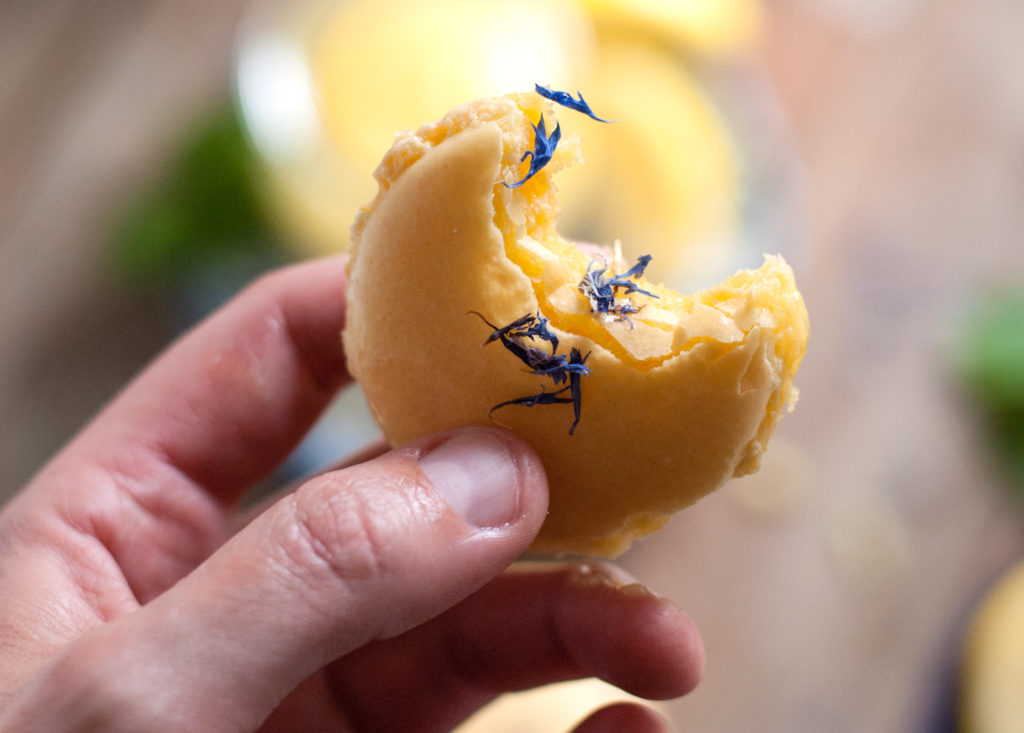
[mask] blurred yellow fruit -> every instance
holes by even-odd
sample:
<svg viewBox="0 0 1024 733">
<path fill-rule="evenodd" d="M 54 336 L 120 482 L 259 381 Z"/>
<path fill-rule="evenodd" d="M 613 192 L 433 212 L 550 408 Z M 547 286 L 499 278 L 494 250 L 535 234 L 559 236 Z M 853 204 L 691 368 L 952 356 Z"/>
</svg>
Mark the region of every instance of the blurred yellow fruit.
<svg viewBox="0 0 1024 733">
<path fill-rule="evenodd" d="M 588 66 L 592 42 L 590 28 L 575 3 L 564 0 L 435 0 L 420 3 L 407 0 L 363 0 L 341 4 L 313 48 L 314 79 L 329 137 L 361 170 L 370 171 L 379 159 L 379 151 L 389 146 L 396 132 L 416 126 L 421 120 L 436 118 L 461 101 L 503 91 L 531 89 L 537 80 L 563 86 L 582 76 Z"/>
<path fill-rule="evenodd" d="M 976 613 L 969 630 L 962 667 L 960 706 L 960 720 L 962 733 L 1018 733 L 1024 730 L 1024 562 L 1007 574 L 989 593 Z"/>
<path fill-rule="evenodd" d="M 684 45 L 702 54 L 721 55 L 748 50 L 756 37 L 761 25 L 761 9 L 757 0 L 583 0 L 598 22 L 621 29 L 641 30 Z"/>
<path fill-rule="evenodd" d="M 618 236 L 628 248 L 643 246 L 654 258 L 650 275 L 677 285 L 679 272 L 722 271 L 721 262 L 731 262 L 735 252 L 730 237 L 738 219 L 739 167 L 728 131 L 702 88 L 678 58 L 661 47 L 629 35 L 602 37 L 586 90 L 586 99 L 600 116 L 617 120 L 614 124 L 574 125 L 582 141 L 585 162 L 566 171 L 561 178 L 561 229 L 567 236 L 584 241 L 607 241 Z"/>
<path fill-rule="evenodd" d="M 341 3 L 311 45 L 312 76 L 323 121 L 327 146 L 335 161 L 352 173 L 342 189 L 334 191 L 331 216 L 345 223 L 332 249 L 344 244 L 357 208 L 372 198 L 376 187 L 371 174 L 382 150 L 387 148 L 397 132 L 416 126 L 424 119 L 436 118 L 460 101 L 501 92 L 531 89 L 536 82 L 566 85 L 586 76 L 593 48 L 592 28 L 576 2 L 567 0 L 434 0 L 357 0 Z"/>
</svg>

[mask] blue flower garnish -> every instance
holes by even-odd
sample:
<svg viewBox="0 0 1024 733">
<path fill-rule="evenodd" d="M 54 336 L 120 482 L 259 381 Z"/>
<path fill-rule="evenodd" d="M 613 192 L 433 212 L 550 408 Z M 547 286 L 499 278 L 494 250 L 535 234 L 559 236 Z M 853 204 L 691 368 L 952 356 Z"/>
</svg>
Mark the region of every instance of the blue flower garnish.
<svg viewBox="0 0 1024 733">
<path fill-rule="evenodd" d="M 528 314 L 502 328 L 498 328 L 491 324 L 479 313 L 472 311 L 494 329 L 485 342 L 485 345 L 499 339 L 507 346 L 523 338 L 539 338 L 549 342 L 552 348 L 552 352 L 556 352 L 558 348 L 558 338 L 548 330 L 547 325 L 549 321 L 538 313 L 536 316 Z"/>
<path fill-rule="evenodd" d="M 595 120 L 607 123 L 615 122 L 615 120 L 609 120 L 597 117 L 583 97 L 582 93 L 577 90 L 578 100 L 567 92 L 552 90 L 539 84 L 535 84 L 535 89 L 538 94 L 558 104 L 585 114 Z"/>
<path fill-rule="evenodd" d="M 569 383 L 557 391 L 548 392 L 542 387 L 540 393 L 499 403 L 490 409 L 489 415 L 499 408 L 516 404 L 526 406 L 548 404 L 571 403 L 574 409 L 574 420 L 568 432 L 572 435 L 578 424 L 581 412 L 581 398 L 580 379 L 592 371 L 585 363 L 590 354 L 583 355 L 573 346 L 568 356 L 557 353 L 558 339 L 547 327 L 548 320 L 539 314 L 528 314 L 503 327 L 498 327 L 490 322 L 479 312 L 471 311 L 493 330 L 483 345 L 497 341 L 529 367 L 532 374 L 551 378 L 556 385 Z M 546 341 L 552 347 L 549 352 L 532 344 L 534 340 Z M 563 396 L 567 391 L 570 396 Z"/>
<path fill-rule="evenodd" d="M 534 150 L 525 152 L 520 160 L 521 163 L 529 157 L 531 158 L 529 170 L 521 180 L 512 184 L 504 183 L 508 188 L 517 188 L 527 181 L 550 161 L 560 139 L 561 134 L 560 124 L 556 124 L 555 130 L 548 136 L 546 131 L 544 119 L 542 115 L 539 123 L 533 126 L 535 135 Z"/>
<path fill-rule="evenodd" d="M 595 260 L 591 261 L 577 289 L 589 300 L 592 312 L 613 314 L 631 324 L 628 315 L 640 311 L 628 299 L 624 302 L 616 302 L 621 296 L 637 293 L 654 298 L 659 297 L 650 292 L 642 289 L 631 279 L 640 277 L 651 260 L 651 255 L 642 255 L 636 264 L 624 273 L 612 277 L 606 276 L 607 266 L 594 270 Z"/>
</svg>

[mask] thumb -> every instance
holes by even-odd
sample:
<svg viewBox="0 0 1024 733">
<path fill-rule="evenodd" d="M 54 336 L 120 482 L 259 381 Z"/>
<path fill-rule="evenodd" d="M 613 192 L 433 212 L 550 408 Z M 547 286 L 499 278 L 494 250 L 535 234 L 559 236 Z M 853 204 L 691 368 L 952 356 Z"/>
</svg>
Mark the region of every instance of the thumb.
<svg viewBox="0 0 1024 733">
<path fill-rule="evenodd" d="M 529 545 L 546 513 L 547 485 L 539 460 L 523 442 L 502 430 L 479 427 L 452 431 L 420 440 L 360 465 L 314 478 L 256 518 L 194 572 L 138 612 L 96 629 L 77 641 L 50 670 L 45 710 L 55 711 L 54 694 L 75 706 L 76 718 L 104 720 L 108 711 L 117 730 L 147 730 L 149 725 L 198 731 L 255 728 L 298 683 L 323 665 L 372 640 L 396 635 L 435 616 L 495 577 Z"/>
</svg>

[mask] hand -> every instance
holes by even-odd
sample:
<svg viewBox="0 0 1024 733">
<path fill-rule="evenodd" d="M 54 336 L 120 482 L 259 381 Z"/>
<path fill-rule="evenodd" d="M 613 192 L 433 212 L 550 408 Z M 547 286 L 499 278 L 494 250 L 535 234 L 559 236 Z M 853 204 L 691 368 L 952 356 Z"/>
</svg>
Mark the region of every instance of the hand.
<svg viewBox="0 0 1024 733">
<path fill-rule="evenodd" d="M 265 277 L 172 347 L 74 439 L 0 514 L 0 729 L 7 731 L 356 731 L 447 731 L 502 691 L 595 675 L 642 697 L 668 699 L 694 687 L 704 658 L 698 635 L 684 613 L 627 581 L 611 566 L 538 565 L 503 572 L 527 547 L 546 514 L 547 488 L 543 469 L 529 448 L 509 433 L 490 427 L 466 428 L 428 437 L 311 479 L 242 524 L 236 510 L 244 492 L 283 459 L 347 380 L 339 336 L 344 320 L 343 258 L 299 265 Z M 658 730 L 660 724 L 640 706 L 616 706 L 590 717 L 581 730 Z"/>
</svg>

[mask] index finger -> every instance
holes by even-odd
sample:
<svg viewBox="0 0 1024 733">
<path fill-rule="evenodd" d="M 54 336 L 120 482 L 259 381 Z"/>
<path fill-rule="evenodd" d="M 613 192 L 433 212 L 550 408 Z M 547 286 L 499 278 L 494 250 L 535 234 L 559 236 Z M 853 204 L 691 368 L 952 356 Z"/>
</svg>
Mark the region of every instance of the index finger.
<svg viewBox="0 0 1024 733">
<path fill-rule="evenodd" d="M 96 418 L 56 462 L 79 465 L 82 458 L 105 467 L 131 465 L 154 460 L 171 467 L 221 503 L 231 503 L 281 462 L 301 439 L 347 379 L 340 337 L 345 322 L 345 258 L 340 256 L 296 265 L 261 277 L 210 318 L 179 339 Z"/>
</svg>

